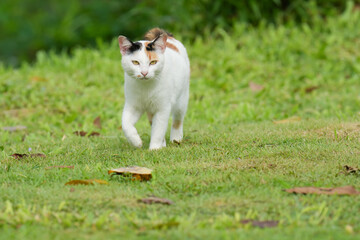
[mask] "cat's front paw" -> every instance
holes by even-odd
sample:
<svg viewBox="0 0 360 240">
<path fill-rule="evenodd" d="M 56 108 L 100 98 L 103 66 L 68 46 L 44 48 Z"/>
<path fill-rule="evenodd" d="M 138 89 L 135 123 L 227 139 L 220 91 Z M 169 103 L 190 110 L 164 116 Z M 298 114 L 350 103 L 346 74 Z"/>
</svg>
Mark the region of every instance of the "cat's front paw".
<svg viewBox="0 0 360 240">
<path fill-rule="evenodd" d="M 151 146 L 150 145 L 149 150 L 157 150 L 163 148 L 163 146 L 159 145 L 161 146 Z"/>
<path fill-rule="evenodd" d="M 170 137 L 170 141 L 174 143 L 179 143 L 181 142 L 183 138 L 183 134 L 182 131 L 172 131 Z"/>
<path fill-rule="evenodd" d="M 166 147 L 166 142 L 165 140 L 160 144 L 154 144 L 150 143 L 149 151 L 150 150 L 156 150 L 160 149 L 164 147 Z"/>
<path fill-rule="evenodd" d="M 131 139 L 129 139 L 130 144 L 135 147 L 137 148 L 141 148 L 142 146 L 142 139 L 141 141 L 140 137 L 135 137 Z"/>
</svg>

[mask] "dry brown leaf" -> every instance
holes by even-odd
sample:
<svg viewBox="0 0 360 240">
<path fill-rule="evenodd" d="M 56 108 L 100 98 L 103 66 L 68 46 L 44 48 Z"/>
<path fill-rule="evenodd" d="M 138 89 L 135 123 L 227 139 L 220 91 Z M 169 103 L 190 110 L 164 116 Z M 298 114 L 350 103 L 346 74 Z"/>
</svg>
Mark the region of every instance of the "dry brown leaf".
<svg viewBox="0 0 360 240">
<path fill-rule="evenodd" d="M 151 173 L 152 171 L 153 170 L 143 167 L 135 166 L 131 166 L 129 167 L 125 167 L 114 169 L 109 170 L 108 173 L 108 174 L 127 175 L 129 175 L 128 174 L 132 176 L 134 180 L 147 181 L 151 179 L 152 177 Z"/>
<path fill-rule="evenodd" d="M 48 166 L 50 167 L 45 167 L 46 170 L 57 168 L 61 168 L 74 169 L 74 166 Z"/>
<path fill-rule="evenodd" d="M 75 135 L 83 137 L 84 136 L 86 136 L 87 132 L 83 131 L 77 131 L 73 132 Z"/>
<path fill-rule="evenodd" d="M 27 154 L 23 154 L 15 153 L 10 156 L 14 157 L 16 159 L 20 159 L 25 157 L 29 157 L 28 156 Z"/>
<path fill-rule="evenodd" d="M 138 202 L 141 202 L 145 204 L 153 204 L 155 203 L 167 205 L 171 205 L 174 203 L 170 200 L 165 198 L 151 197 L 147 197 L 149 198 L 139 199 Z"/>
<path fill-rule="evenodd" d="M 109 184 L 108 182 L 104 180 L 94 179 L 90 179 L 86 180 L 73 180 L 66 183 L 64 184 L 67 185 L 94 185 L 94 183 L 103 184 L 107 184 L 105 185 Z"/>
<path fill-rule="evenodd" d="M 305 92 L 308 93 L 310 93 L 319 88 L 321 87 L 318 86 L 312 86 L 305 88 Z"/>
<path fill-rule="evenodd" d="M 100 136 L 100 133 L 96 132 L 91 132 L 89 135 L 87 132 L 83 131 L 77 131 L 73 132 L 75 135 L 83 137 L 88 135 L 88 137 L 96 136 Z"/>
<path fill-rule="evenodd" d="M 249 86 L 252 91 L 254 92 L 258 92 L 264 89 L 264 86 L 257 84 L 253 82 L 249 82 Z"/>
<path fill-rule="evenodd" d="M 101 120 L 100 116 L 99 116 L 95 118 L 93 122 L 93 125 L 98 128 L 101 129 L 102 127 Z"/>
<path fill-rule="evenodd" d="M 243 224 L 250 224 L 255 227 L 266 228 L 278 227 L 279 221 L 273 220 L 266 221 L 262 221 L 246 219 L 239 221 Z"/>
<path fill-rule="evenodd" d="M 360 169 L 355 167 L 350 167 L 352 166 L 345 165 L 344 168 L 346 174 L 353 174 L 360 173 Z"/>
<path fill-rule="evenodd" d="M 22 154 L 17 153 L 10 155 L 16 159 L 19 159 L 27 157 L 33 157 L 33 158 L 37 157 L 41 157 L 45 158 L 47 156 L 41 153 L 28 154 Z"/>
<path fill-rule="evenodd" d="M 278 124 L 291 123 L 301 121 L 301 118 L 296 116 L 293 116 L 295 117 L 291 117 L 286 119 L 281 120 L 273 121 L 274 124 Z"/>
<path fill-rule="evenodd" d="M 100 133 L 96 132 L 91 132 L 89 135 L 89 137 L 98 136 L 100 136 Z"/>
<path fill-rule="evenodd" d="M 360 193 L 352 186 L 344 186 L 342 187 L 329 188 L 309 187 L 297 187 L 290 189 L 283 190 L 289 193 L 302 194 L 315 194 L 334 195 L 359 195 Z"/>
</svg>

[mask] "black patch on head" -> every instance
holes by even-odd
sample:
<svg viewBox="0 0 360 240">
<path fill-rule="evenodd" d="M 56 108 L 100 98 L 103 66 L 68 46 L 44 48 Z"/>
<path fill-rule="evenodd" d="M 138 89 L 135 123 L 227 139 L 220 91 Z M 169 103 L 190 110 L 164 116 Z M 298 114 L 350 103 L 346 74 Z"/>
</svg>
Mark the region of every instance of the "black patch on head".
<svg viewBox="0 0 360 240">
<path fill-rule="evenodd" d="M 146 50 L 149 51 L 154 51 L 155 50 L 154 47 L 154 42 L 149 43 L 146 47 Z"/>
<path fill-rule="evenodd" d="M 137 42 L 133 43 L 133 42 L 129 40 L 131 43 L 132 44 L 130 48 L 128 49 L 129 53 L 132 53 L 136 51 L 141 49 L 141 45 L 142 46 L 140 42 Z"/>
<path fill-rule="evenodd" d="M 146 50 L 149 51 L 155 51 L 155 50 L 154 46 L 156 41 L 158 40 L 161 35 L 158 36 L 150 43 L 146 46 Z"/>
</svg>

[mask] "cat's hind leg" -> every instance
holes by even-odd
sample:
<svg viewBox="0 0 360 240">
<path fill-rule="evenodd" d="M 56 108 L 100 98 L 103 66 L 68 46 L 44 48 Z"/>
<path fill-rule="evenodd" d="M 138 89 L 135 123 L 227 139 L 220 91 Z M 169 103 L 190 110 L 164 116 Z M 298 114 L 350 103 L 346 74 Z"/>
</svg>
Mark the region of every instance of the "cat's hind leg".
<svg viewBox="0 0 360 240">
<path fill-rule="evenodd" d="M 183 137 L 183 126 L 184 118 L 186 113 L 187 107 L 187 103 L 188 99 L 185 95 L 182 99 L 183 100 L 182 102 L 180 101 L 175 107 L 173 111 L 172 120 L 172 124 L 170 136 L 170 141 L 179 143 L 182 141 Z"/>
<path fill-rule="evenodd" d="M 183 135 L 183 117 L 182 119 L 179 117 L 173 117 L 173 119 L 170 136 L 170 140 L 171 142 L 175 142 L 180 143 L 182 141 Z"/>
<path fill-rule="evenodd" d="M 133 108 L 129 107 L 125 105 L 123 112 L 122 119 L 122 128 L 125 135 L 129 143 L 135 147 L 136 147 L 140 148 L 142 145 L 142 141 L 134 125 L 139 119 L 142 114 L 143 113 Z"/>
</svg>

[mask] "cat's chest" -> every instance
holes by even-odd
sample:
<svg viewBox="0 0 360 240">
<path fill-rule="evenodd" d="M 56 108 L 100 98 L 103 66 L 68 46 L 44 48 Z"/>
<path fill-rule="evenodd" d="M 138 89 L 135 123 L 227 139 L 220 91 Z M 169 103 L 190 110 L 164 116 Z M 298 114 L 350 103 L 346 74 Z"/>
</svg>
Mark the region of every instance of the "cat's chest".
<svg viewBox="0 0 360 240">
<path fill-rule="evenodd" d="M 141 108 L 145 111 L 155 112 L 164 107 L 171 104 L 171 93 L 170 89 L 166 89 L 165 87 L 155 87 L 147 86 L 149 87 L 139 86 L 130 86 L 125 89 L 126 100 L 133 105 L 137 106 L 137 108 Z"/>
</svg>

